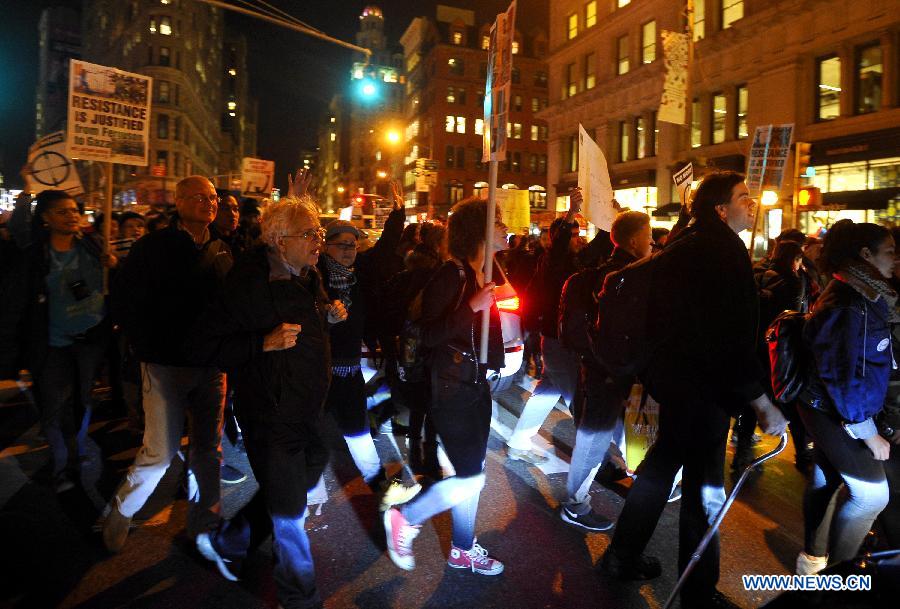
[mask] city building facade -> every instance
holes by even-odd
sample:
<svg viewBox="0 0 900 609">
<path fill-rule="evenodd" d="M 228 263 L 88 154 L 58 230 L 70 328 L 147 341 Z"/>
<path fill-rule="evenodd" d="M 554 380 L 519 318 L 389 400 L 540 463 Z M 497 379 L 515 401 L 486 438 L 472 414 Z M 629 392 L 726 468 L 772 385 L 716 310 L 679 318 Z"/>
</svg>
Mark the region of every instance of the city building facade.
<svg viewBox="0 0 900 609">
<path fill-rule="evenodd" d="M 437 5 L 431 15 L 414 18 L 402 37 L 407 78 L 404 133 L 405 151 L 404 188 L 409 213 L 445 215 L 452 204 L 465 197 L 487 195 L 488 165 L 482 161 L 483 103 L 491 26 L 498 12 L 506 9 L 505 3 L 487 2 L 473 5 L 471 9 Z M 519 2 L 513 49 L 513 81 L 509 111 L 507 160 L 498 167 L 498 187 L 528 189 L 533 220 L 546 210 L 547 138 L 547 123 L 536 114 L 548 105 L 547 32 L 548 1 Z M 417 159 L 432 159 L 437 162 L 437 184 L 427 192 L 416 192 L 415 173 Z"/>
<path fill-rule="evenodd" d="M 86 61 L 153 76 L 153 91 L 149 162 L 147 167 L 116 166 L 114 187 L 116 204 L 135 202 L 157 206 L 174 203 L 174 185 L 180 178 L 194 174 L 211 176 L 222 187 L 231 187 L 229 177 L 240 173 L 240 156 L 253 156 L 256 144 L 256 107 L 247 94 L 246 43 L 226 32 L 223 11 L 207 4 L 182 0 L 87 0 L 82 15 L 83 31 L 96 34 L 83 37 L 83 56 Z"/>
<path fill-rule="evenodd" d="M 35 109 L 35 123 L 36 139 L 65 128 L 67 117 L 68 100 L 69 60 L 79 58 L 81 53 L 80 19 L 78 11 L 70 7 L 47 7 L 42 13 L 38 26 L 39 34 L 39 62 Z"/>
<path fill-rule="evenodd" d="M 689 99 L 684 126 L 656 121 L 665 76 L 661 38 L 662 30 L 686 31 L 688 3 L 663 0 L 561 0 L 555 3 L 550 22 L 550 106 L 539 115 L 549 123 L 549 193 L 558 210 L 566 209 L 568 190 L 577 183 L 577 138 L 579 122 L 591 133 L 606 155 L 617 199 L 625 206 L 655 212 L 657 222 L 678 206 L 671 175 L 690 160 L 697 176 L 711 168 L 745 170 L 755 127 L 771 124 L 794 124 L 794 141 L 811 143 L 811 175 L 796 181 L 788 169 L 781 190 L 770 195 L 761 236 L 763 240 L 791 224 L 794 188 L 813 184 L 822 190 L 823 206 L 798 212 L 799 227 L 813 234 L 842 217 L 896 223 L 897 187 L 900 183 L 900 110 L 898 106 L 898 14 L 887 1 L 871 0 L 849 3 L 834 1 L 692 0 L 692 60 L 689 70 Z"/>
</svg>

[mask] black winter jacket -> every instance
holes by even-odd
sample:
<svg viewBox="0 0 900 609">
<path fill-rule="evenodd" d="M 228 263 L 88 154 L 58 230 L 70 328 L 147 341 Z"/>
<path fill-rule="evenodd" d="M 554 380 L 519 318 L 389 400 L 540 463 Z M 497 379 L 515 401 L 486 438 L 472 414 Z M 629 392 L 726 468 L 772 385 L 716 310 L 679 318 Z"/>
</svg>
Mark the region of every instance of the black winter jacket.
<svg viewBox="0 0 900 609">
<path fill-rule="evenodd" d="M 222 282 L 233 261 L 226 244 L 212 238 L 198 249 L 190 234 L 180 228 L 177 219 L 166 228 L 146 235 L 135 242 L 118 276 L 117 296 L 115 318 L 121 325 L 139 361 L 176 366 L 200 365 L 185 345 L 190 330 L 219 292 Z"/>
<path fill-rule="evenodd" d="M 475 273 L 467 263 L 463 263 L 466 281 L 464 286 L 460 286 L 460 277 L 457 265 L 453 260 L 442 265 L 427 284 L 423 293 L 421 325 L 423 342 L 431 350 L 429 360 L 433 373 L 440 374 L 446 362 L 464 360 L 471 363 L 478 358 L 481 332 L 481 314 L 474 313 L 468 303 L 477 290 Z M 484 380 L 486 369 L 501 370 L 504 364 L 504 349 L 498 309 L 492 304 L 489 332 L 488 362 L 486 366 L 477 365 L 477 374 L 461 380 L 472 383 Z"/>
<path fill-rule="evenodd" d="M 353 273 L 357 280 L 350 288 L 349 293 L 350 304 L 347 308 L 348 316 L 346 320 L 332 326 L 330 330 L 332 357 L 334 365 L 358 365 L 360 361 L 361 349 L 367 326 L 370 320 L 369 309 L 369 303 L 365 293 L 361 286 L 363 281 L 358 270 Z M 326 254 L 321 254 L 318 267 L 329 302 L 341 299 L 340 291 L 329 287 L 329 274 L 325 259 Z"/>
<path fill-rule="evenodd" d="M 735 415 L 748 403 L 764 393 L 760 381 L 762 373 L 756 353 L 759 308 L 757 290 L 747 249 L 736 233 L 721 220 L 714 218 L 696 222 L 681 231 L 669 245 L 684 239 L 690 239 L 659 260 L 663 266 L 654 273 L 656 283 L 648 310 L 649 330 L 652 334 L 665 337 L 651 358 L 643 380 L 658 401 L 678 401 L 686 397 L 707 396 Z"/>
<path fill-rule="evenodd" d="M 211 304 L 195 328 L 191 346 L 206 365 L 214 364 L 227 372 L 229 381 L 235 391 L 235 405 L 241 416 L 258 419 L 277 418 L 302 424 L 307 418 L 319 416 L 328 391 L 331 364 L 328 332 L 325 314 L 326 296 L 321 286 L 321 277 L 312 268 L 305 281 L 290 274 L 278 261 L 271 259 L 266 246 L 256 246 L 240 257 L 227 278 L 221 299 Z M 300 324 L 301 328 L 296 345 L 289 349 L 265 352 L 263 348 L 264 337 L 282 323 Z"/>
</svg>

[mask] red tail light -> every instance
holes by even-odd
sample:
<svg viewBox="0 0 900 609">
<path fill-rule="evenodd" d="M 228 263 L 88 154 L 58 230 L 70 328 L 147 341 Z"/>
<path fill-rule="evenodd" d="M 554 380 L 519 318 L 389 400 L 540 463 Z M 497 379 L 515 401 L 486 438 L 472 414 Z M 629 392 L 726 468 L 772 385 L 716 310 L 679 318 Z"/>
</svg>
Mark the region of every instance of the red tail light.
<svg viewBox="0 0 900 609">
<path fill-rule="evenodd" d="M 516 296 L 505 298 L 506 299 L 498 300 L 496 304 L 499 310 L 504 311 L 517 311 L 520 306 L 520 299 Z"/>
</svg>

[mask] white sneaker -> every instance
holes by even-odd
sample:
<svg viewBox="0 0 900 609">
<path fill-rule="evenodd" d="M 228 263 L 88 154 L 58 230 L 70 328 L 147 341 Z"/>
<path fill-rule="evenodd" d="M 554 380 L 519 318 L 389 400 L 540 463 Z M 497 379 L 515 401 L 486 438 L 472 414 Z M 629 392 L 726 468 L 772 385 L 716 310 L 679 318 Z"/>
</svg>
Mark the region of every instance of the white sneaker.
<svg viewBox="0 0 900 609">
<path fill-rule="evenodd" d="M 389 556 L 396 566 L 407 571 L 413 570 L 415 566 L 415 560 L 412 550 L 412 542 L 419 533 L 421 526 L 410 525 L 399 509 L 393 507 L 386 510 L 383 516 L 388 552 Z"/>
<path fill-rule="evenodd" d="M 828 555 L 821 557 L 808 555 L 806 552 L 800 552 L 797 558 L 795 570 L 797 575 L 814 575 L 825 569 L 828 563 Z"/>
</svg>

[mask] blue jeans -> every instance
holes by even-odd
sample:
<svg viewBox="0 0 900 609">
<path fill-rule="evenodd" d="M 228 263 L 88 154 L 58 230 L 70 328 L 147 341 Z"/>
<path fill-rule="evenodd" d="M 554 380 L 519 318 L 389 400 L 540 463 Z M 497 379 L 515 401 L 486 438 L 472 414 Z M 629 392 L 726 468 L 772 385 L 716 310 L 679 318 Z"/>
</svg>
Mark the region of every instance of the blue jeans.
<svg viewBox="0 0 900 609">
<path fill-rule="evenodd" d="M 95 343 L 85 342 L 63 347 L 49 347 L 45 364 L 34 376 L 41 416 L 41 426 L 51 451 L 54 477 L 66 468 L 69 458 L 68 440 L 74 435 L 79 456 L 83 455 L 93 404 L 92 394 L 93 386 L 106 346 L 104 342 Z M 74 426 L 74 433 L 69 432 Z M 71 401 L 72 409 L 68 409 Z"/>
<path fill-rule="evenodd" d="M 321 606 L 322 602 L 315 585 L 315 574 L 309 539 L 305 531 L 307 491 L 315 486 L 327 463 L 328 451 L 319 434 L 317 425 L 310 422 L 288 424 L 276 419 L 257 420 L 239 417 L 248 458 L 260 487 L 251 501 L 230 520 L 221 524 L 213 542 L 221 555 L 237 563 L 244 559 L 252 548 L 272 533 L 275 562 L 273 573 L 280 603 L 286 609 L 307 609 Z"/>
<path fill-rule="evenodd" d="M 851 438 L 835 418 L 800 403 L 798 410 L 814 443 L 814 469 L 804 497 L 805 552 L 813 556 L 829 556 L 829 565 L 855 557 L 872 524 L 888 503 L 889 491 L 883 462 L 877 461 L 863 441 Z M 836 497 L 842 484 L 846 486 L 847 498 Z"/>
<path fill-rule="evenodd" d="M 724 478 L 725 445 L 731 416 L 708 396 L 695 395 L 681 398 L 660 399 L 660 420 L 657 440 L 647 454 L 620 515 L 609 550 L 624 560 L 634 559 L 645 550 L 666 504 L 678 471 L 683 465 L 682 496 L 679 523 L 679 572 L 683 571 L 697 546 L 725 501 Z M 683 606 L 689 606 L 691 600 L 708 598 L 714 592 L 719 576 L 719 542 L 715 535 L 683 588 L 681 593 Z"/>
</svg>

